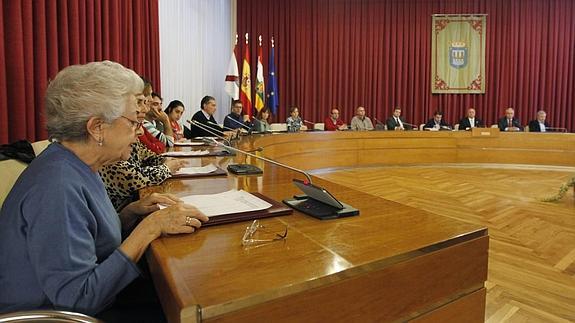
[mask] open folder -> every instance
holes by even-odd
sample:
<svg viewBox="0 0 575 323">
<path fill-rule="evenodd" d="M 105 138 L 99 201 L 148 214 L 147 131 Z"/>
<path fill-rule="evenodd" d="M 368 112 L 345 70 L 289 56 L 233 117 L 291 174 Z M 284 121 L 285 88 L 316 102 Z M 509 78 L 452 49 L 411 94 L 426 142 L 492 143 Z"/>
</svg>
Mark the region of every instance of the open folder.
<svg viewBox="0 0 575 323">
<path fill-rule="evenodd" d="M 203 213 L 209 217 L 209 221 L 205 222 L 202 226 L 207 226 L 244 221 L 255 219 L 292 214 L 293 210 L 270 198 L 258 193 L 251 193 L 241 190 L 231 190 L 222 193 L 203 195 L 190 195 L 181 198 L 184 203 L 192 205 L 199 209 Z"/>
</svg>

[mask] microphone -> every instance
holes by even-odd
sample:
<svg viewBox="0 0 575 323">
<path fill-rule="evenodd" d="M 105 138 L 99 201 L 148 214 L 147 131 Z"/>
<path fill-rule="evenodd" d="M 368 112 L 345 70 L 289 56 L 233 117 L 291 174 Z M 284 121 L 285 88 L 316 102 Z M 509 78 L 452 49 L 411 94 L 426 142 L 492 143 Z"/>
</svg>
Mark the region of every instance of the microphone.
<svg viewBox="0 0 575 323">
<path fill-rule="evenodd" d="M 557 127 L 546 127 L 546 131 L 548 129 L 555 132 L 559 132 L 566 133 L 568 132 L 567 128 Z"/>
<path fill-rule="evenodd" d="M 260 156 L 232 147 L 228 147 L 233 151 L 239 153 L 288 169 L 302 174 L 306 177 L 306 181 L 302 181 L 297 179 L 293 179 L 294 184 L 306 194 L 294 196 L 294 199 L 283 199 L 284 203 L 301 212 L 320 219 L 330 219 L 355 215 L 359 215 L 359 211 L 351 206 L 339 201 L 325 189 L 312 184 L 312 179 L 310 175 L 303 170 Z M 212 139 L 214 144 L 220 146 L 223 144 Z"/>
<path fill-rule="evenodd" d="M 234 132 L 238 130 L 239 129 L 235 129 L 227 127 L 222 125 L 223 128 L 230 131 L 234 131 Z M 220 127 L 218 126 L 221 126 L 217 124 L 208 120 L 208 124 L 216 126 Z"/>
<path fill-rule="evenodd" d="M 249 152 L 232 147 L 226 147 L 231 150 L 257 159 L 262 160 L 281 167 L 286 168 L 291 170 L 302 174 L 306 177 L 307 180 L 311 185 L 312 181 L 311 176 L 306 172 L 304 171 L 278 162 L 261 156 L 258 156 Z M 223 144 L 212 139 L 214 144 L 218 146 L 223 146 Z M 260 146 L 261 150 L 258 151 L 264 150 Z"/>
<path fill-rule="evenodd" d="M 312 131 L 316 129 L 314 129 L 315 127 L 315 123 L 313 122 L 311 122 L 307 120 L 303 120 L 304 123 L 311 125 L 311 127 L 307 130 L 311 130 Z"/>
<path fill-rule="evenodd" d="M 248 126 L 243 123 L 236 120 L 232 118 L 228 115 L 225 117 L 230 120 L 239 125 L 240 125 L 248 130 L 248 131 L 251 130 L 251 127 Z"/>
<path fill-rule="evenodd" d="M 215 132 L 214 129 L 203 124 L 202 123 L 195 120 L 187 120 L 187 122 L 194 126 L 195 126 L 205 131 L 222 140 L 227 143 L 228 146 L 231 146 L 231 141 L 226 138 Z"/>
<path fill-rule="evenodd" d="M 406 125 L 413 127 L 411 128 L 415 128 L 419 127 L 417 125 L 405 122 L 402 121 L 403 124 Z"/>
<path fill-rule="evenodd" d="M 222 126 L 224 129 L 235 132 L 236 136 L 232 138 L 232 140 L 237 139 L 239 139 L 239 134 L 240 128 L 236 129 L 234 129 L 224 126 Z M 215 123 L 208 120 L 208 124 L 213 125 L 219 127 L 219 125 Z"/>
</svg>

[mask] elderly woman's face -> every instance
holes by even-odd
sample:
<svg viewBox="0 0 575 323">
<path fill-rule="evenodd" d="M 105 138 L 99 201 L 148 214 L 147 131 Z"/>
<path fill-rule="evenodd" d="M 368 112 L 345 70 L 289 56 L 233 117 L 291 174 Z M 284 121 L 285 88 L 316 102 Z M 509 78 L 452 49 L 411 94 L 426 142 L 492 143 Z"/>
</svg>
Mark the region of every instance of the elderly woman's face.
<svg viewBox="0 0 575 323">
<path fill-rule="evenodd" d="M 107 130 L 107 137 L 104 142 L 106 143 L 105 147 L 108 155 L 108 159 L 110 163 L 116 162 L 120 160 L 127 160 L 130 156 L 132 149 L 131 145 L 137 141 L 136 131 L 140 127 L 140 123 L 138 110 L 137 99 L 134 95 L 127 99 L 124 113 L 112 122 Z"/>
</svg>

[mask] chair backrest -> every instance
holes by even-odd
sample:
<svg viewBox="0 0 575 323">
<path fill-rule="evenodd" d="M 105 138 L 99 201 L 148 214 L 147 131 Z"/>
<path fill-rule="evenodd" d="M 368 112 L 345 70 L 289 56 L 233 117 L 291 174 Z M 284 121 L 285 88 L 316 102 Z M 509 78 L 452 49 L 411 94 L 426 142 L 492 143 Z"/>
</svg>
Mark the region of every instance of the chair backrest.
<svg viewBox="0 0 575 323">
<path fill-rule="evenodd" d="M 270 131 L 287 131 L 287 124 L 285 123 L 274 123 L 270 124 Z"/>
<path fill-rule="evenodd" d="M 2 206 L 5 199 L 20 175 L 24 171 L 28 164 L 15 160 L 5 160 L 0 162 L 0 178 L 2 179 L 0 182 L 0 207 Z M 37 157 L 49 144 L 48 140 L 41 141 L 32 143 L 32 146 Z"/>
<path fill-rule="evenodd" d="M 17 160 L 11 159 L 9 160 L 0 161 L 0 178 L 3 178 L 0 182 L 0 207 L 2 206 L 5 199 L 20 175 L 24 171 L 28 164 Z"/>
<path fill-rule="evenodd" d="M 0 323 L 15 322 L 60 322 L 73 323 L 71 322 L 80 323 L 103 323 L 102 321 L 86 315 L 78 313 L 64 311 L 46 310 L 36 310 L 32 311 L 25 311 L 3 314 L 0 315 Z"/>
<path fill-rule="evenodd" d="M 459 130 L 459 124 L 455 124 L 454 126 L 454 130 Z"/>
<path fill-rule="evenodd" d="M 323 123 L 315 123 L 314 126 L 314 130 L 321 130 L 321 131 L 325 130 L 325 124 Z"/>
<path fill-rule="evenodd" d="M 421 131 L 423 131 L 425 124 L 420 124 L 419 129 Z"/>
<path fill-rule="evenodd" d="M 531 131 L 529 129 L 529 125 L 527 125 L 524 127 L 524 131 L 527 132 Z"/>
</svg>

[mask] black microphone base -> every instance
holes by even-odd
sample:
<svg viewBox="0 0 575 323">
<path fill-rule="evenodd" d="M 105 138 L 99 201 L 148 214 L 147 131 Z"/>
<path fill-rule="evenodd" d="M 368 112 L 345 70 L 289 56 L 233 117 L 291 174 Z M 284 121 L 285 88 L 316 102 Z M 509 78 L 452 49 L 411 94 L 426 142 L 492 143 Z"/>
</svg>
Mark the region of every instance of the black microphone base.
<svg viewBox="0 0 575 323">
<path fill-rule="evenodd" d="M 247 164 L 232 164 L 234 165 L 229 165 L 227 166 L 227 170 L 231 173 L 238 175 L 254 175 L 261 174 L 264 172 L 258 167 L 253 165 Z"/>
<path fill-rule="evenodd" d="M 293 199 L 284 199 L 283 203 L 295 209 L 296 210 L 321 220 L 326 220 L 359 215 L 359 210 L 347 204 L 340 201 L 340 202 L 344 207 L 343 209 L 339 209 L 330 205 L 320 202 L 304 195 L 299 195 Z"/>
</svg>

